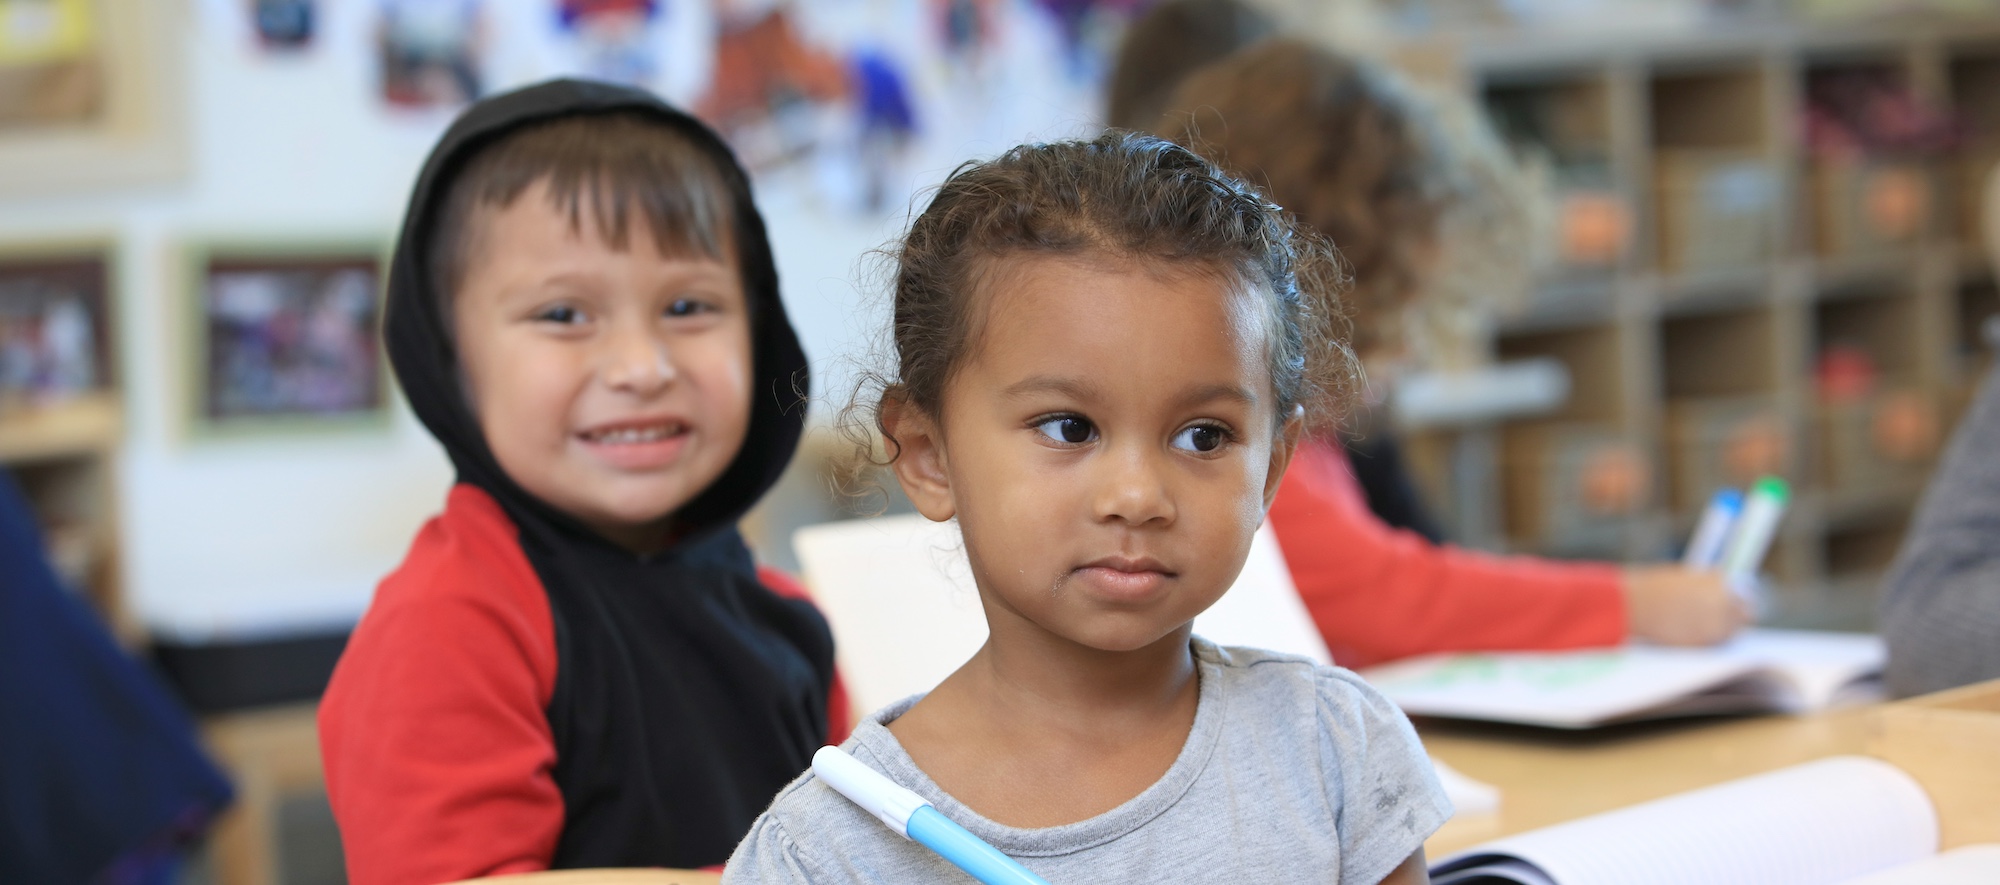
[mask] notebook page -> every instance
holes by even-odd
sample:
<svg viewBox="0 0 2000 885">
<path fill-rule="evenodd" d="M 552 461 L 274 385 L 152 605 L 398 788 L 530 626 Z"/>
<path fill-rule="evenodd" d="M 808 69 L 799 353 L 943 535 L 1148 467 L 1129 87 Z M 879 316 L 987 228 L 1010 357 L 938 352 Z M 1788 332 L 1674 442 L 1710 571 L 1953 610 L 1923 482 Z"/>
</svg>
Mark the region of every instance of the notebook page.
<svg viewBox="0 0 2000 885">
<path fill-rule="evenodd" d="M 1409 714 L 1463 717 L 1582 729 L 1653 708 L 1733 681 L 1758 668 L 1755 663 L 1706 650 L 1632 647 L 1571 652 L 1430 655 L 1370 668 L 1361 675 Z"/>
<path fill-rule="evenodd" d="M 1842 689 L 1858 680 L 1881 672 L 1886 662 L 1886 646 L 1880 637 L 1870 634 L 1760 628 L 1744 631 L 1719 649 L 1724 653 L 1747 662 L 1761 663 L 1780 670 L 1790 681 L 1798 694 L 1794 702 L 1783 709 L 1787 712 L 1801 712 L 1825 708 L 1834 701 Z"/>
<path fill-rule="evenodd" d="M 1463 859 L 1502 854 L 1530 863 L 1560 885 L 1829 885 L 1931 856 L 1937 846 L 1937 820 L 1925 794 L 1905 773 L 1877 759 L 1839 755 L 1490 842 L 1439 863 L 1435 874 L 1447 873 Z"/>
<path fill-rule="evenodd" d="M 1840 885 L 1993 885 L 2000 882 L 2000 844 L 1981 844 L 1961 847 L 1921 861 L 1848 881 Z"/>
</svg>

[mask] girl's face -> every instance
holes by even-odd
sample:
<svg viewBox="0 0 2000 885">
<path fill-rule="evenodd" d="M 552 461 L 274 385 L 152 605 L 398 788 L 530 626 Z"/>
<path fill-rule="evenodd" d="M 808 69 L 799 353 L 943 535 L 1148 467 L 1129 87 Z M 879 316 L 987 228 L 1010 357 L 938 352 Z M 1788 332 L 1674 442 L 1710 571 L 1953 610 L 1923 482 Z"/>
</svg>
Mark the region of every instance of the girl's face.
<svg viewBox="0 0 2000 885">
<path fill-rule="evenodd" d="M 506 207 L 483 215 L 453 308 L 454 332 L 469 397 L 488 444 L 504 471 L 526 491 L 628 548 L 642 551 L 663 545 L 668 518 L 718 478 L 735 457 L 747 433 L 752 358 L 746 298 L 738 271 L 719 260 L 662 256 L 642 215 L 632 218 L 626 250 L 613 249 L 585 210 L 580 231 L 552 206 L 544 185 L 537 183 Z"/>
<path fill-rule="evenodd" d="M 934 521 L 957 517 L 995 639 L 1026 629 L 1104 651 L 1131 651 L 1165 639 L 1184 643 L 1187 625 L 1233 583 L 1296 442 L 1301 419 L 1278 420 L 1267 360 L 1262 298 L 1218 274 L 1149 267 L 1128 260 L 1023 258 L 999 261 L 974 309 L 985 311 L 963 363 L 944 391 L 941 426 L 908 407 L 885 415 L 902 448 L 895 469 L 919 510 Z"/>
</svg>

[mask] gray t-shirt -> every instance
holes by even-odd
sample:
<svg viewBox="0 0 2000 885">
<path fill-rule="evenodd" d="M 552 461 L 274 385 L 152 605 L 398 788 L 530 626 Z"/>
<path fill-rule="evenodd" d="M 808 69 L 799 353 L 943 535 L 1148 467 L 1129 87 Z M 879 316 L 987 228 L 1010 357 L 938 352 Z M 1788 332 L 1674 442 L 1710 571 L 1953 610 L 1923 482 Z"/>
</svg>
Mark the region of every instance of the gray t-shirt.
<svg viewBox="0 0 2000 885">
<path fill-rule="evenodd" d="M 1083 821 L 1039 830 L 1008 827 L 984 818 L 946 794 L 917 767 L 886 726 L 919 699 L 905 699 L 869 717 L 843 746 L 856 758 L 930 801 L 937 810 L 1056 885 L 1198 881 L 1374 885 L 1408 857 L 1452 812 L 1412 727 L 1398 710 L 1348 670 L 1317 666 L 1307 659 L 1252 649 L 1222 648 L 1196 637 L 1192 645 L 1199 675 L 1197 709 L 1191 733 L 1172 767 L 1159 781 L 1116 809 Z M 897 835 L 808 772 L 784 789 L 753 827 L 726 866 L 723 883 L 966 883 L 974 880 L 922 846 Z"/>
</svg>

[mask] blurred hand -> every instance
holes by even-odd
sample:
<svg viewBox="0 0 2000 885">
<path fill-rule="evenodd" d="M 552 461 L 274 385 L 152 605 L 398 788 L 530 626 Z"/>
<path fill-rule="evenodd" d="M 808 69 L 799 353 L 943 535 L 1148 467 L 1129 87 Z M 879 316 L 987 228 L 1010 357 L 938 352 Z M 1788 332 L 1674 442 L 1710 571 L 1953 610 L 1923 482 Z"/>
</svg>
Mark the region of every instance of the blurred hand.
<svg viewBox="0 0 2000 885">
<path fill-rule="evenodd" d="M 1623 573 L 1623 589 L 1628 619 L 1628 631 L 1632 637 L 1666 645 L 1711 645 L 1724 641 L 1752 619 L 1752 611 L 1716 571 L 1694 571 L 1675 565 L 1628 566 Z"/>
</svg>

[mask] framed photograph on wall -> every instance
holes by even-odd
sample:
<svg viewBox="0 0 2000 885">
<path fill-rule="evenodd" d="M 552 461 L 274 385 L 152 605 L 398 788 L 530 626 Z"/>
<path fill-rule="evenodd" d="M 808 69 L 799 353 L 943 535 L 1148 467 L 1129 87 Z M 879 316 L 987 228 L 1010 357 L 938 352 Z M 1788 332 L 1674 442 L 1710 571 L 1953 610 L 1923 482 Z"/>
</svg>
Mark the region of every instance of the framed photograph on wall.
<svg viewBox="0 0 2000 885">
<path fill-rule="evenodd" d="M 190 320 L 191 423 L 198 433 L 285 428 L 306 429 L 386 423 L 388 394 L 386 366 L 378 333 L 386 264 L 380 246 L 327 244 L 314 246 L 215 245 L 190 249 Z"/>
<path fill-rule="evenodd" d="M 0 194 L 12 196 L 102 189 L 171 180 L 185 174 L 188 158 L 183 33 L 174 4 L 143 0 L 0 0 Z"/>
<path fill-rule="evenodd" d="M 114 386 L 110 249 L 108 244 L 67 243 L 63 244 L 0 244 L 0 417 L 34 409 L 62 405 L 109 392 Z"/>
</svg>

